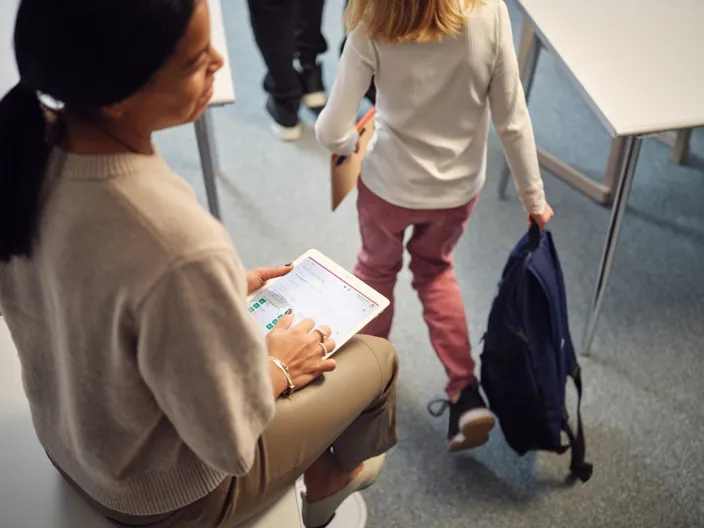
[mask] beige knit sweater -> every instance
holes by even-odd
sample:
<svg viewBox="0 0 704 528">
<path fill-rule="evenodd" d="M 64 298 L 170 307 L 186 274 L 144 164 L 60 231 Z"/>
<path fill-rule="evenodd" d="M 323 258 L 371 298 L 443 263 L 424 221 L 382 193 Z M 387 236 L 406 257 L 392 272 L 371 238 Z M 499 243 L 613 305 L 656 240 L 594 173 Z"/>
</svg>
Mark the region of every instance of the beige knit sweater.
<svg viewBox="0 0 704 528">
<path fill-rule="evenodd" d="M 101 157 L 70 156 L 56 150 L 48 168 L 52 181 L 34 257 L 0 264 L 0 311 L 4 314 L 21 358 L 24 385 L 38 438 L 53 460 L 96 501 L 115 511 L 136 515 L 166 513 L 204 497 L 229 475 L 244 475 L 252 465 L 257 439 L 274 414 L 274 403 L 267 367 L 266 345 L 246 310 L 246 274 L 225 229 L 199 206 L 190 187 L 171 172 L 159 156 L 126 155 Z"/>
</svg>

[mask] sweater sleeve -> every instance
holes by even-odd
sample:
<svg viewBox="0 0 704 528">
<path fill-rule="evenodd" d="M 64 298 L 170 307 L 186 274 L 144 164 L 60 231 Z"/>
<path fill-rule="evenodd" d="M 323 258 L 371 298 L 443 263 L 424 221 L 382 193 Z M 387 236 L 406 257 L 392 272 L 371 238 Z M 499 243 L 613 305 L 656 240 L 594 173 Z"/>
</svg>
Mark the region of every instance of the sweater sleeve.
<svg viewBox="0 0 704 528">
<path fill-rule="evenodd" d="M 348 155 L 354 152 L 358 139 L 358 135 L 356 127 L 357 116 L 361 102 L 370 85 L 375 69 L 375 55 L 371 41 L 363 33 L 362 29 L 357 27 L 348 37 L 341 56 L 336 79 L 330 94 L 329 100 L 319 117 L 315 126 L 316 136 L 319 142 L 329 150 L 338 155 Z"/>
<path fill-rule="evenodd" d="M 509 13 L 505 3 L 500 1 L 496 33 L 497 43 L 495 62 L 489 89 L 489 98 L 493 123 L 502 144 L 520 199 L 529 214 L 538 214 L 542 212 L 546 203 L 542 179 L 540 173 L 533 130 L 519 73 L 518 63 L 514 47 Z"/>
<path fill-rule="evenodd" d="M 162 410 L 186 445 L 205 463 L 217 470 L 236 476 L 247 474 L 253 464 L 257 440 L 274 415 L 275 405 L 268 373 L 266 344 L 249 313 L 246 304 L 246 274 L 235 252 L 223 250 L 183 261 L 172 267 L 159 281 L 142 304 L 138 342 L 138 364 L 140 372 Z"/>
</svg>

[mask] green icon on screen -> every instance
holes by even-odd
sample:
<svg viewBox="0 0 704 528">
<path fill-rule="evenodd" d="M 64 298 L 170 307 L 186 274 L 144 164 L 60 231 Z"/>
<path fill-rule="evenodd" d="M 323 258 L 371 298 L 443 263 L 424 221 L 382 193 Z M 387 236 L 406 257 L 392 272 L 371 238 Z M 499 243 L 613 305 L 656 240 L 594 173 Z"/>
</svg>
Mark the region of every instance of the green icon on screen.
<svg viewBox="0 0 704 528">
<path fill-rule="evenodd" d="M 256 302 L 255 302 L 253 306 L 256 309 L 260 307 L 260 304 Z"/>
<path fill-rule="evenodd" d="M 272 330 L 273 329 L 273 325 L 271 324 L 267 324 L 266 327 L 268 330 Z"/>
<path fill-rule="evenodd" d="M 252 308 L 251 306 L 248 311 L 250 312 L 248 313 L 252 313 L 254 310 L 253 306 Z"/>
<path fill-rule="evenodd" d="M 262 305 L 266 303 L 267 302 L 266 299 L 263 298 L 259 300 L 259 303 Z"/>
</svg>

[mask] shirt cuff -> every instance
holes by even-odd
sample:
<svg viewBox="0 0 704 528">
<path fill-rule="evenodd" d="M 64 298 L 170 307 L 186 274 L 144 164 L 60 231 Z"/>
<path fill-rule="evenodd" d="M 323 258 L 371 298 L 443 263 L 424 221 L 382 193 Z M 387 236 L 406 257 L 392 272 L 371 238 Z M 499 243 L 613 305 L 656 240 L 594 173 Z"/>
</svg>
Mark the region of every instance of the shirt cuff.
<svg viewBox="0 0 704 528">
<path fill-rule="evenodd" d="M 526 211 L 531 215 L 539 215 L 543 213 L 547 204 L 544 192 L 541 190 L 540 192 L 528 194 L 521 196 L 521 201 Z"/>
<path fill-rule="evenodd" d="M 356 151 L 359 139 L 359 135 L 355 129 L 354 133 L 350 135 L 348 139 L 346 139 L 344 143 L 339 146 L 339 152 L 334 153 L 341 156 L 348 156 L 352 154 Z"/>
</svg>

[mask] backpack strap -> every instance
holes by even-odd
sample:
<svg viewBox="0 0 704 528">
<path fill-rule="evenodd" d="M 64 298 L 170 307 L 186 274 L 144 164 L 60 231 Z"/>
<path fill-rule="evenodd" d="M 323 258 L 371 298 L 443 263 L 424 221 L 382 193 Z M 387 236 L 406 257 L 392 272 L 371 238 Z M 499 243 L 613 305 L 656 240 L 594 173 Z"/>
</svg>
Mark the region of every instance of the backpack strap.
<svg viewBox="0 0 704 528">
<path fill-rule="evenodd" d="M 593 471 L 593 465 L 585 460 L 586 452 L 586 448 L 581 415 L 582 384 L 581 375 L 581 371 L 578 364 L 570 375 L 574 382 L 578 393 L 577 414 L 577 422 L 578 430 L 576 436 L 569 424 L 567 412 L 565 411 L 563 423 L 563 429 L 569 438 L 571 447 L 571 458 L 570 469 L 573 475 L 583 482 L 587 482 L 591 478 Z"/>
</svg>

